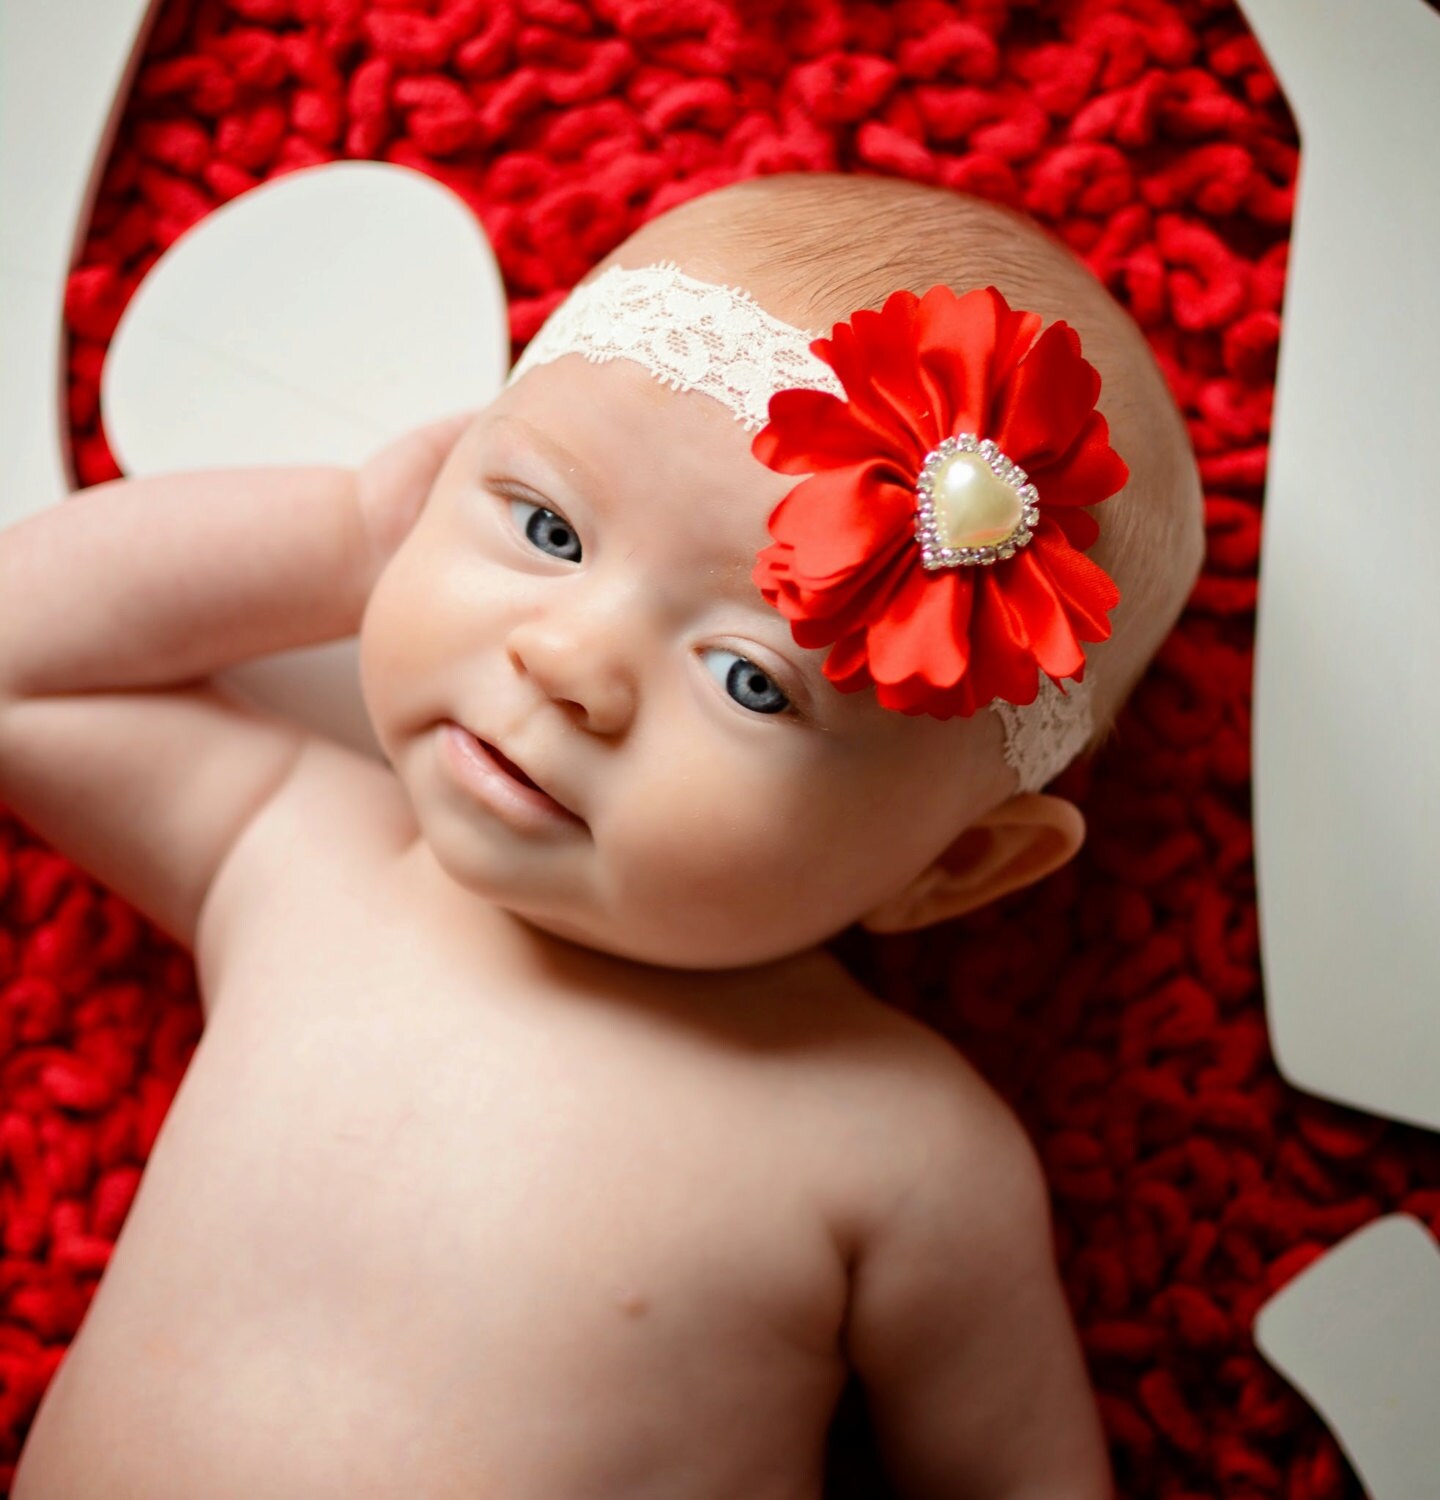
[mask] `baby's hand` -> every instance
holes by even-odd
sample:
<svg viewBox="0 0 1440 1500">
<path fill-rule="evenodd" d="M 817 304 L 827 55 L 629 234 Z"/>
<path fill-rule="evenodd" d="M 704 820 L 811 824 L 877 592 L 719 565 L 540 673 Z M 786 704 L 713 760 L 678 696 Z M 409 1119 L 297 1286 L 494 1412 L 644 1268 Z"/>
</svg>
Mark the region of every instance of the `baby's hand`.
<svg viewBox="0 0 1440 1500">
<path fill-rule="evenodd" d="M 468 412 L 449 416 L 405 433 L 368 456 L 357 471 L 356 489 L 358 503 L 371 547 L 374 576 L 378 575 L 408 533 L 420 513 L 443 464 L 476 413 Z"/>
</svg>

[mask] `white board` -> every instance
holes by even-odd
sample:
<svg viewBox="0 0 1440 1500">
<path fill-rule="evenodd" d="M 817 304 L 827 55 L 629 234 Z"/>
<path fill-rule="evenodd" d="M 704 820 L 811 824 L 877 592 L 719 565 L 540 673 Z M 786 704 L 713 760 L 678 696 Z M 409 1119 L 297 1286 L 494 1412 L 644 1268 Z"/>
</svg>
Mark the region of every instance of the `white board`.
<svg viewBox="0 0 1440 1500">
<path fill-rule="evenodd" d="M 12 523 L 57 500 L 74 486 L 65 458 L 69 424 L 64 416 L 63 301 L 66 281 L 125 96 L 152 17 L 148 0 L 0 0 L 0 318 L 0 454 L 4 454 L 4 482 L 0 484 L 0 526 Z"/>
<path fill-rule="evenodd" d="M 219 207 L 178 239 L 155 264 L 125 310 L 108 351 L 101 384 L 106 433 L 117 462 L 127 474 L 266 464 L 357 463 L 381 441 L 451 411 L 485 404 L 501 388 L 510 361 L 506 300 L 491 247 L 473 213 L 448 188 L 409 168 L 352 161 L 289 172 Z"/>
<path fill-rule="evenodd" d="M 1272 1045 L 1280 1071 L 1295 1086 L 1368 1111 L 1440 1129 L 1440 404 L 1440 14 L 1420 0 L 1242 0 L 1296 114 L 1302 141 L 1300 182 L 1286 288 L 1260 566 L 1254 732 L 1255 810 L 1262 964 Z"/>
<path fill-rule="evenodd" d="M 1408 1215 L 1391 1215 L 1366 1225 L 1294 1278 L 1262 1307 L 1254 1323 L 1256 1342 L 1265 1355 L 1326 1419 L 1373 1500 L 1433 1500 L 1440 1491 L 1440 1423 L 1437 1419 L 1437 1394 L 1440 1390 L 1440 1249 L 1422 1224 Z"/>
</svg>

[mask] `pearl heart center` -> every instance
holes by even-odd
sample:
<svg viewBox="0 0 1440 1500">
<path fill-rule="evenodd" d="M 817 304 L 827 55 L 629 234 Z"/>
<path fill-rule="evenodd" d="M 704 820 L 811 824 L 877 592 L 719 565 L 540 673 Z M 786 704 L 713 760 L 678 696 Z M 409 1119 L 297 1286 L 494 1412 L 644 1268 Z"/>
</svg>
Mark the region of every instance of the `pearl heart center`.
<svg viewBox="0 0 1440 1500">
<path fill-rule="evenodd" d="M 982 440 L 972 433 L 958 433 L 948 437 L 926 455 L 916 482 L 916 536 L 925 569 L 990 566 L 1010 559 L 1031 541 L 1039 522 L 1039 495 L 1027 475 L 988 438 Z"/>
<path fill-rule="evenodd" d="M 945 458 L 933 473 L 931 495 L 941 543 L 948 548 L 975 548 L 997 545 L 1012 535 L 1020 526 L 1024 516 L 1024 506 L 1018 491 L 998 477 L 985 459 L 975 452 L 957 451 Z"/>
</svg>

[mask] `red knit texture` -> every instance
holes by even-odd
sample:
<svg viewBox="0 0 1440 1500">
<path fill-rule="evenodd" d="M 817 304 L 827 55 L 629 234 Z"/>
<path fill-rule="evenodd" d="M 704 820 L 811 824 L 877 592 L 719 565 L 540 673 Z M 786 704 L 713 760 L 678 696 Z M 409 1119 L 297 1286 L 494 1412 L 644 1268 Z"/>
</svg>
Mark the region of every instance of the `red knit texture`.
<svg viewBox="0 0 1440 1500">
<path fill-rule="evenodd" d="M 868 170 L 950 185 L 1023 208 L 1061 234 L 1141 323 L 1188 419 L 1207 487 L 1208 563 L 1188 609 L 1099 760 L 1059 784 L 1085 806 L 1092 833 L 1079 859 L 1037 888 L 945 930 L 881 942 L 846 938 L 840 951 L 878 992 L 952 1038 L 1012 1102 L 1040 1148 L 1053 1186 L 1057 1248 L 1125 1500 L 1348 1500 L 1361 1490 L 1322 1423 L 1255 1352 L 1249 1327 L 1258 1304 L 1328 1246 L 1381 1213 L 1407 1209 L 1440 1233 L 1437 1138 L 1313 1100 L 1283 1084 L 1269 1055 L 1259 979 L 1250 808 L 1250 692 L 1259 518 L 1297 152 L 1297 133 L 1265 61 L 1234 8 L 1220 0 L 902 0 L 901 4 L 716 0 L 171 0 L 151 35 L 69 290 L 69 409 L 82 485 L 117 475 L 97 419 L 100 364 L 122 308 L 160 251 L 218 204 L 291 168 L 355 157 L 403 162 L 452 185 L 486 226 L 508 285 L 517 350 L 572 283 L 645 219 L 692 195 L 750 175 L 805 169 Z M 44 1389 L 91 1296 L 200 1027 L 191 958 L 0 811 L 0 1491 Z M 885 1496 L 852 1383 L 832 1434 L 831 1500 Z"/>
</svg>

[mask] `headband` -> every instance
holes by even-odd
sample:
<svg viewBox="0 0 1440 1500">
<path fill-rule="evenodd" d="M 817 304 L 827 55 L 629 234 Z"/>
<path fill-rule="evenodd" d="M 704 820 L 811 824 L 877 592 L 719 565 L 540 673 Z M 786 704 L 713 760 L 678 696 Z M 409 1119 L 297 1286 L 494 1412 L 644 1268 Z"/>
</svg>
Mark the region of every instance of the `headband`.
<svg viewBox="0 0 1440 1500">
<path fill-rule="evenodd" d="M 1064 321 L 1041 331 L 1040 315 L 1011 308 L 993 285 L 959 296 L 939 285 L 921 297 L 897 290 L 878 311 L 862 309 L 822 338 L 776 319 L 742 290 L 700 281 L 663 262 L 634 270 L 614 266 L 573 290 L 531 340 L 506 382 L 572 352 L 598 364 L 621 358 L 639 364 L 672 390 L 700 392 L 724 404 L 754 437 L 754 456 L 776 472 L 806 475 L 770 514 L 771 544 L 760 551 L 753 576 L 763 596 L 787 618 L 801 647 L 831 647 L 823 672 L 843 692 L 873 687 L 883 707 L 946 718 L 990 707 L 1003 722 L 1005 759 L 1025 792 L 1040 789 L 1083 748 L 1093 728 L 1082 641 L 1106 640 L 1119 590 L 1084 553 L 1099 533 L 1086 509 L 1120 489 L 1129 477 L 1095 405 L 1101 380 Z"/>
</svg>

